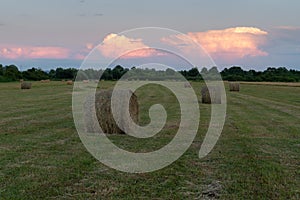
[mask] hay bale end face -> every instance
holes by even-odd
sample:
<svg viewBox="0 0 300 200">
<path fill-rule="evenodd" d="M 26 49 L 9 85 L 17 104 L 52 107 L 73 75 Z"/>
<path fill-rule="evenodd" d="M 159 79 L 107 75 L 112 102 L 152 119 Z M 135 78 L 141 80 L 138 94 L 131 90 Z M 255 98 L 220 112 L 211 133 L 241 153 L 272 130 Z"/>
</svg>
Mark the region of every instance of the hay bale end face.
<svg viewBox="0 0 300 200">
<path fill-rule="evenodd" d="M 207 104 L 221 104 L 221 89 L 219 87 L 215 86 L 211 86 L 208 88 L 207 86 L 203 86 L 201 90 L 202 99 L 202 103 Z"/>
<path fill-rule="evenodd" d="M 229 87 L 230 91 L 239 92 L 240 90 L 240 83 L 235 82 L 231 82 L 230 84 L 229 82 Z"/>
<path fill-rule="evenodd" d="M 107 134 L 125 134 L 124 130 L 130 131 L 130 124 L 128 119 L 125 114 L 126 102 L 125 98 L 129 98 L 129 111 L 131 119 L 136 123 L 138 123 L 139 113 L 139 109 L 138 105 L 137 96 L 130 90 L 120 90 L 116 91 L 119 98 L 118 103 L 116 106 L 117 114 L 119 120 L 120 128 L 113 117 L 111 106 L 112 90 L 102 90 L 95 93 L 95 106 L 93 110 L 93 104 L 91 96 L 87 98 L 84 107 L 84 116 L 85 130 L 88 132 L 93 133 L 97 132 L 95 127 L 99 124 L 103 132 Z M 97 122 L 93 119 L 92 115 L 96 114 L 97 118 Z"/>
<path fill-rule="evenodd" d="M 22 82 L 21 85 L 21 89 L 31 89 L 32 84 L 28 82 Z"/>
</svg>

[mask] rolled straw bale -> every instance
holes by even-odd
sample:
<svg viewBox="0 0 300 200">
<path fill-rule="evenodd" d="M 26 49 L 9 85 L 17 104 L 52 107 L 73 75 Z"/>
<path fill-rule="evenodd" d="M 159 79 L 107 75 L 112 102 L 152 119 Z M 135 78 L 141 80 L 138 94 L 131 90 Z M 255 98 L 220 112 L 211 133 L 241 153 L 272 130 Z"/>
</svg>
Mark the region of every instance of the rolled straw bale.
<svg viewBox="0 0 300 200">
<path fill-rule="evenodd" d="M 73 81 L 71 80 L 70 80 L 66 82 L 68 86 L 69 85 L 73 85 Z"/>
<path fill-rule="evenodd" d="M 202 99 L 202 103 L 207 104 L 221 104 L 221 91 L 219 87 L 215 86 L 209 86 L 209 89 L 207 86 L 203 86 L 201 90 Z"/>
<path fill-rule="evenodd" d="M 22 82 L 21 85 L 21 89 L 31 89 L 32 84 L 29 82 Z"/>
<path fill-rule="evenodd" d="M 139 110 L 138 104 L 137 97 L 131 90 L 119 90 L 115 91 L 118 97 L 118 103 L 115 105 L 117 113 L 115 113 L 119 119 L 119 123 L 120 127 L 119 128 L 113 116 L 111 106 L 112 90 L 101 90 L 95 93 L 95 106 L 92 101 L 93 99 L 90 95 L 86 100 L 84 106 L 84 119 L 85 127 L 86 131 L 92 133 L 96 132 L 96 126 L 98 123 L 103 132 L 107 134 L 125 134 L 125 130 L 130 131 L 130 120 L 126 117 L 125 113 L 126 104 L 125 106 L 126 101 L 125 99 L 129 100 L 129 112 L 132 119 L 136 124 L 138 122 Z M 95 115 L 96 114 L 97 120 L 96 122 L 91 115 Z"/>
<path fill-rule="evenodd" d="M 45 79 L 47 80 L 42 80 L 39 82 L 44 83 L 49 83 L 50 81 L 50 79 Z"/>
<path fill-rule="evenodd" d="M 239 92 L 240 90 L 240 83 L 236 82 L 230 82 L 229 85 L 230 91 L 234 91 Z"/>
</svg>

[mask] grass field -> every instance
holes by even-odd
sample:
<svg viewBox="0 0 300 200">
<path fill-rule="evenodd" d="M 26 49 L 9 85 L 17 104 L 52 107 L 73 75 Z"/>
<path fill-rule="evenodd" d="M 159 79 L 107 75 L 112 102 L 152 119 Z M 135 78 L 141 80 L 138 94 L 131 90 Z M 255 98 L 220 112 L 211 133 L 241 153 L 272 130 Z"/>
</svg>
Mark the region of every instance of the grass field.
<svg viewBox="0 0 300 200">
<path fill-rule="evenodd" d="M 0 199 L 180 199 L 194 199 L 211 198 L 202 194 L 211 183 L 219 182 L 222 187 L 220 199 L 300 199 L 300 87 L 292 87 L 266 84 L 262 85 L 242 84 L 240 93 L 227 93 L 228 107 L 225 126 L 221 137 L 214 149 L 208 156 L 200 160 L 198 154 L 203 138 L 208 126 L 210 114 L 210 109 L 209 105 L 200 104 L 201 119 L 198 134 L 192 145 L 182 157 L 171 165 L 159 171 L 143 174 L 131 174 L 119 172 L 103 165 L 89 154 L 81 142 L 75 128 L 72 116 L 72 86 L 61 82 L 42 83 L 34 82 L 32 90 L 19 90 L 19 83 L 0 83 Z M 166 94 L 168 90 L 160 89 L 153 84 L 137 92 L 140 102 L 141 110 L 146 111 L 150 105 L 160 102 L 165 105 L 168 112 L 168 120 L 165 129 L 152 139 L 136 139 L 123 135 L 109 136 L 112 141 L 127 150 L 138 152 L 152 151 L 161 147 L 170 141 L 176 132 L 180 114 L 177 101 L 173 95 L 164 95 L 166 98 L 159 98 L 158 94 Z M 199 98 L 201 83 L 191 83 Z M 149 122 L 147 112 L 142 112 L 141 121 L 145 123 Z M 107 88 L 112 86 L 113 82 L 101 82 L 101 87 Z"/>
</svg>

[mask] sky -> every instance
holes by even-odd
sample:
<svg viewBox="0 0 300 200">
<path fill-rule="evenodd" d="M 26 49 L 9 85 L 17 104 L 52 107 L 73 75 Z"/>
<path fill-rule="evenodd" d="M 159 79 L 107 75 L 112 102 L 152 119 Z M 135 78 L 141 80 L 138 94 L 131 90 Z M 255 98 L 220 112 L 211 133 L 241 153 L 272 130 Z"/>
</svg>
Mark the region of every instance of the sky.
<svg viewBox="0 0 300 200">
<path fill-rule="evenodd" d="M 233 65 L 238 65 L 246 69 L 264 70 L 268 67 L 277 67 L 282 66 L 300 70 L 300 11 L 300 0 L 253 0 L 249 1 L 231 0 L 222 1 L 212 0 L 208 1 L 200 0 L 168 0 L 162 1 L 154 0 L 150 1 L 132 0 L 128 1 L 106 0 L 26 0 L 22 1 L 16 0 L 0 0 L 1 9 L 0 16 L 0 64 L 15 64 L 22 70 L 33 67 L 48 69 L 59 67 L 79 67 L 90 51 L 96 47 L 103 59 L 112 59 L 121 55 L 120 62 L 125 65 L 138 65 L 142 58 L 148 62 L 168 59 L 170 65 L 180 68 L 177 60 L 172 63 L 172 56 L 166 54 L 153 49 L 151 44 L 156 42 L 145 39 L 141 34 L 122 34 L 125 30 L 144 27 L 160 27 L 175 30 L 187 36 L 201 46 L 219 68 L 229 67 Z M 181 34 L 165 34 L 157 40 L 167 47 L 174 48 L 186 55 L 190 52 L 196 53 L 183 38 Z M 125 51 L 139 49 L 124 56 Z"/>
</svg>

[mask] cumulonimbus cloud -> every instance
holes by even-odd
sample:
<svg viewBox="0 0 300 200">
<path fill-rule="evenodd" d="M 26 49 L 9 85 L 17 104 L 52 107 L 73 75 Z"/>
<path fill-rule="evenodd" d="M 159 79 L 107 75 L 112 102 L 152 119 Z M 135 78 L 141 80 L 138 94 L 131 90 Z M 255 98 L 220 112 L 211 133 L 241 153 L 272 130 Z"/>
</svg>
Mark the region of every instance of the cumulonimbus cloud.
<svg viewBox="0 0 300 200">
<path fill-rule="evenodd" d="M 220 58 L 230 60 L 240 59 L 248 56 L 252 57 L 261 56 L 266 56 L 269 54 L 259 48 L 265 43 L 266 39 L 267 32 L 262 30 L 258 28 L 250 27 L 238 27 L 234 28 L 230 28 L 222 30 L 212 30 L 205 32 L 190 32 L 186 34 L 196 42 L 198 43 L 214 58 Z M 162 38 L 162 42 L 166 43 L 170 45 L 176 46 L 184 51 L 189 51 L 189 44 L 186 44 L 182 36 L 180 35 L 173 35 L 173 36 Z"/>
<path fill-rule="evenodd" d="M 115 34 L 111 34 L 107 35 L 104 39 L 102 43 L 98 48 L 104 57 L 111 58 L 115 58 L 119 57 L 126 58 L 140 58 L 154 56 L 159 56 L 163 54 L 163 53 L 152 48 L 151 48 L 143 43 L 142 39 L 139 39 L 129 38 L 123 35 L 119 35 Z"/>
<path fill-rule="evenodd" d="M 69 58 L 70 54 L 70 50 L 66 48 L 61 47 L 45 46 L 41 47 L 31 46 L 0 46 L 0 56 L 1 58 L 12 59 L 65 59 Z"/>
</svg>

